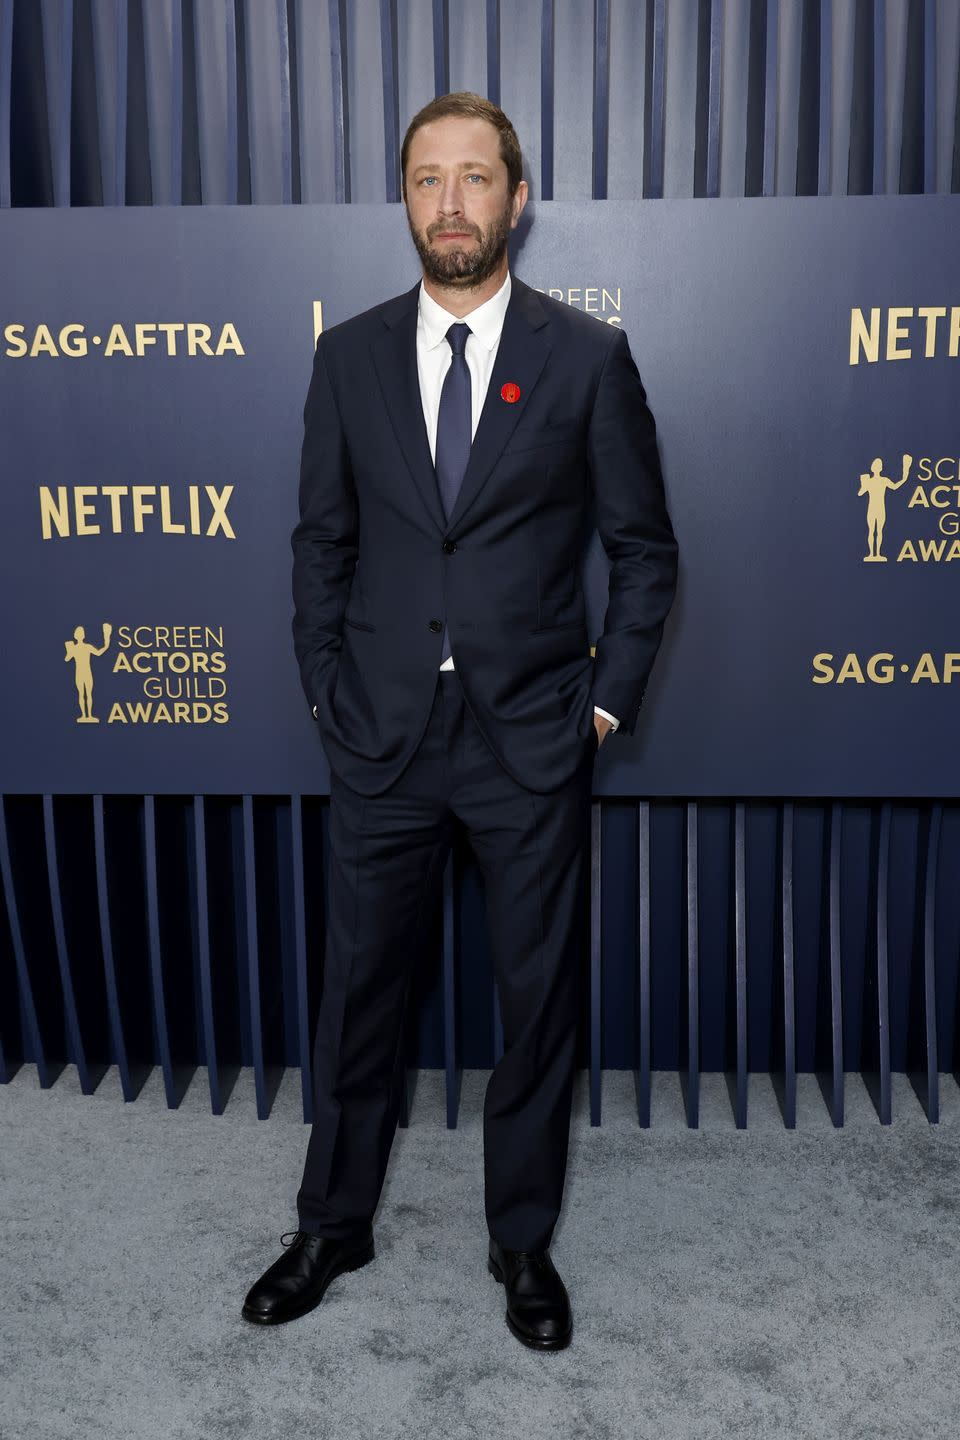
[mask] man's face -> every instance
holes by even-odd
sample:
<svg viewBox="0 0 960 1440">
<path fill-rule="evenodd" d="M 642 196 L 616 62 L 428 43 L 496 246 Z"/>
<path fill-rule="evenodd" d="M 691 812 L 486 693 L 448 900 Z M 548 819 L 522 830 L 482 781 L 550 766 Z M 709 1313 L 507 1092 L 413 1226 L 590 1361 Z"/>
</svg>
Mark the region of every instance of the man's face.
<svg viewBox="0 0 960 1440">
<path fill-rule="evenodd" d="M 441 285 L 467 287 L 479 285 L 498 269 L 510 234 L 527 200 L 527 184 L 522 180 L 512 198 L 508 193 L 507 169 L 499 153 L 499 132 L 486 120 L 472 117 L 448 116 L 423 125 L 412 137 L 408 154 L 406 177 L 406 207 L 410 230 L 426 276 Z"/>
</svg>

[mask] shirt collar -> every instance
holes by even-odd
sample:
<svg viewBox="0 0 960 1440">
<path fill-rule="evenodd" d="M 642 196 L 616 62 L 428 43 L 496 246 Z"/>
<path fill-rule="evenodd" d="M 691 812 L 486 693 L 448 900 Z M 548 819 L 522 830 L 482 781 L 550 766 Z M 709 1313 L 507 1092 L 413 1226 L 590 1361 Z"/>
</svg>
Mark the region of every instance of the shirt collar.
<svg viewBox="0 0 960 1440">
<path fill-rule="evenodd" d="M 418 320 L 427 349 L 435 348 L 445 337 L 450 325 L 460 320 L 469 325 L 472 333 L 488 350 L 492 350 L 499 340 L 511 291 L 511 276 L 508 269 L 503 285 L 493 296 L 463 317 L 454 316 L 437 303 L 428 293 L 421 280 L 419 295 L 419 313 Z"/>
</svg>

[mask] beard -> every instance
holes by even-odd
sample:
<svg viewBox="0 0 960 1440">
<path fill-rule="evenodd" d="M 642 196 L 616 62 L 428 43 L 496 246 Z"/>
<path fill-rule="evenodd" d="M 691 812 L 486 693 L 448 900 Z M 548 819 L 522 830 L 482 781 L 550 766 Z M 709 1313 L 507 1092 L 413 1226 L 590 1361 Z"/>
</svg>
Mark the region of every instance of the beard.
<svg viewBox="0 0 960 1440">
<path fill-rule="evenodd" d="M 425 236 L 416 230 L 407 211 L 408 225 L 426 276 L 437 284 L 467 288 L 478 286 L 497 270 L 506 249 L 511 227 L 513 203 L 511 197 L 485 233 L 467 222 L 437 222 L 428 227 Z M 432 237 L 450 229 L 451 223 L 464 230 L 465 236 L 477 239 L 480 243 L 470 249 L 462 248 L 450 241 L 441 252 L 431 246 Z"/>
</svg>

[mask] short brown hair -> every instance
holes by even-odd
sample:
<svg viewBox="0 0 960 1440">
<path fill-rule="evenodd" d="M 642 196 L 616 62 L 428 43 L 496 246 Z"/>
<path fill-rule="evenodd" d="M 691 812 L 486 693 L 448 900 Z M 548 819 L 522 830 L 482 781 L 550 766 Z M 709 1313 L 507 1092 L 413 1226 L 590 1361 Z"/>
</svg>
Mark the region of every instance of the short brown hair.
<svg viewBox="0 0 960 1440">
<path fill-rule="evenodd" d="M 435 98 L 419 110 L 410 121 L 403 140 L 400 154 L 401 176 L 401 196 L 406 199 L 405 175 L 410 144 L 413 136 L 422 126 L 437 119 L 452 115 L 485 119 L 498 130 L 500 156 L 507 168 L 509 195 L 514 195 L 522 177 L 522 155 L 518 138 L 511 122 L 502 109 L 486 98 L 472 92 L 453 92 Z"/>
</svg>

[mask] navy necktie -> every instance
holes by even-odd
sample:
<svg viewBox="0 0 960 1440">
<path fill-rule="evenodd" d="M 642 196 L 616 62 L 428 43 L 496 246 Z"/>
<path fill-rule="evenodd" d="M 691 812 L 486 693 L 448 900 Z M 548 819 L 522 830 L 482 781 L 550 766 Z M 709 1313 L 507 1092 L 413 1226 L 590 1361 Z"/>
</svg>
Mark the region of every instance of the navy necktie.
<svg viewBox="0 0 960 1440">
<path fill-rule="evenodd" d="M 445 335 L 452 352 L 452 361 L 445 377 L 440 397 L 435 452 L 435 467 L 439 491 L 445 514 L 450 519 L 468 462 L 472 440 L 472 412 L 471 379 L 465 356 L 466 341 L 471 331 L 468 325 L 463 322 L 452 324 Z M 451 651 L 445 625 L 442 642 L 441 665 L 450 657 Z"/>
</svg>

